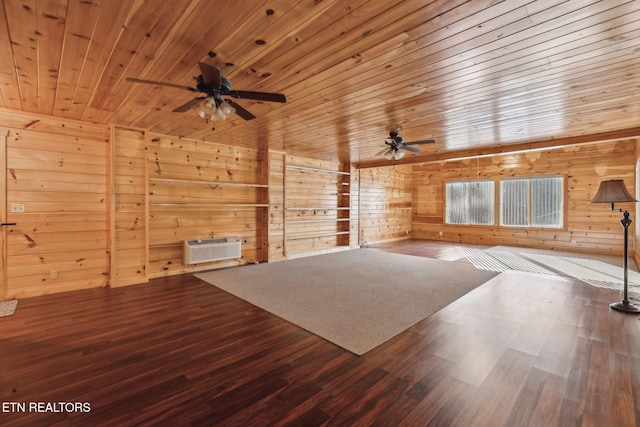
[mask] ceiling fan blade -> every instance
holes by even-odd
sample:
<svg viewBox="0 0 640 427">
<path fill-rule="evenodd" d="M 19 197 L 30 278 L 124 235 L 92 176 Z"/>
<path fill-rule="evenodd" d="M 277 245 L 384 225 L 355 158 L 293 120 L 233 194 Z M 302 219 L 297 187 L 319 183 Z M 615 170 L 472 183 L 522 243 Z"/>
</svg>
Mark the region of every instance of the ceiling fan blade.
<svg viewBox="0 0 640 427">
<path fill-rule="evenodd" d="M 190 91 L 194 92 L 198 92 L 198 90 L 194 88 L 187 86 L 170 83 L 147 80 L 134 78 L 129 78 L 129 76 L 126 80 L 126 81 L 138 83 L 150 84 L 155 85 L 170 87 L 187 90 Z"/>
<path fill-rule="evenodd" d="M 286 97 L 282 94 L 261 92 L 232 90 L 228 95 L 238 99 L 247 99 L 274 102 L 286 103 Z"/>
<path fill-rule="evenodd" d="M 174 112 L 185 112 L 187 111 L 193 106 L 200 102 L 202 100 L 207 98 L 205 97 L 198 97 L 172 110 Z"/>
<path fill-rule="evenodd" d="M 222 73 L 220 69 L 214 67 L 202 62 L 198 64 L 202 74 L 203 80 L 206 85 L 211 87 L 215 89 L 220 89 L 222 84 Z"/>
<path fill-rule="evenodd" d="M 401 149 L 415 153 L 421 152 L 422 150 L 418 148 L 405 145 L 404 145 L 397 147 L 400 149 Z"/>
<path fill-rule="evenodd" d="M 238 115 L 245 120 L 251 120 L 256 118 L 256 116 L 238 104 L 231 100 L 224 99 L 223 101 L 227 103 L 236 109 L 236 114 Z"/>
<path fill-rule="evenodd" d="M 379 152 L 375 154 L 375 156 L 379 156 L 383 154 L 390 149 L 387 147 L 386 147 L 380 151 Z"/>
<path fill-rule="evenodd" d="M 435 140 L 423 140 L 421 141 L 416 141 L 405 143 L 408 145 L 412 145 L 427 144 L 431 144 L 435 143 Z"/>
</svg>

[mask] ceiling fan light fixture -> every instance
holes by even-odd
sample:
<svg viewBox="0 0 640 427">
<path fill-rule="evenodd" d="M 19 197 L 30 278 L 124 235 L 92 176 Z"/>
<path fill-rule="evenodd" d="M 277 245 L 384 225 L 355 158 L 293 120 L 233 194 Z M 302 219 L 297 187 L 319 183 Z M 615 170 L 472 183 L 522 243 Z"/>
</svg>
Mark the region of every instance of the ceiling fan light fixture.
<svg viewBox="0 0 640 427">
<path fill-rule="evenodd" d="M 234 107 L 223 101 L 217 101 L 213 96 L 209 96 L 196 103 L 192 108 L 202 119 L 214 121 L 222 121 L 227 119 L 237 112 Z"/>
<path fill-rule="evenodd" d="M 220 121 L 224 120 L 224 119 L 221 114 L 220 115 L 219 109 L 217 109 L 213 111 L 209 118 L 213 121 Z"/>
<path fill-rule="evenodd" d="M 226 102 L 223 101 L 219 106 L 218 109 L 218 114 L 221 116 L 222 120 L 225 120 L 234 114 L 235 114 L 236 110 L 235 108 L 230 105 Z"/>
<path fill-rule="evenodd" d="M 204 119 L 206 115 L 202 105 L 204 101 L 201 101 L 191 106 L 191 109 L 195 112 L 202 118 Z"/>
<path fill-rule="evenodd" d="M 221 96 L 228 96 L 240 99 L 250 99 L 270 102 L 287 103 L 285 94 L 239 90 L 231 91 L 231 82 L 224 77 L 221 70 L 205 63 L 199 61 L 198 66 L 201 73 L 196 79 L 196 87 L 186 86 L 170 83 L 127 77 L 125 81 L 163 86 L 186 90 L 192 92 L 199 92 L 205 94 L 205 97 L 197 97 L 172 110 L 174 112 L 183 113 L 193 109 L 202 119 L 215 121 L 224 120 L 235 114 L 246 120 L 251 120 L 257 117 L 232 100 L 225 100 Z M 211 51 L 208 56 L 215 57 L 215 52 Z M 234 66 L 231 62 L 226 66 Z"/>
<path fill-rule="evenodd" d="M 216 110 L 215 101 L 213 97 L 207 97 L 194 105 L 192 108 L 201 118 L 206 119 Z"/>
<path fill-rule="evenodd" d="M 436 142 L 435 140 L 422 140 L 410 142 L 405 142 L 403 138 L 398 135 L 397 131 L 391 131 L 389 135 L 390 137 L 383 140 L 388 148 L 385 152 L 384 149 L 376 154 L 376 156 L 384 155 L 387 160 L 393 160 L 391 159 L 400 160 L 406 156 L 406 151 L 414 153 L 418 153 L 422 151 L 420 148 L 414 147 L 414 145 L 428 144 L 432 144 Z"/>
</svg>

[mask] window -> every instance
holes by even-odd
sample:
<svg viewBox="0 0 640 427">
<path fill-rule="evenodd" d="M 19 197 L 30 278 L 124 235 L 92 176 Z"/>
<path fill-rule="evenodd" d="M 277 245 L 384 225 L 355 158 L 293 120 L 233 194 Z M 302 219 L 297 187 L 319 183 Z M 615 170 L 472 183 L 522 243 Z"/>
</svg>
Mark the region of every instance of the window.
<svg viewBox="0 0 640 427">
<path fill-rule="evenodd" d="M 445 199 L 446 203 L 446 210 L 445 219 L 447 224 L 461 224 L 490 225 L 494 223 L 494 180 L 478 180 L 476 181 L 469 181 L 447 182 Z"/>
<path fill-rule="evenodd" d="M 563 224 L 563 207 L 564 193 L 563 186 L 564 180 L 562 176 L 510 179 L 501 180 L 500 224 L 506 226 L 533 227 L 562 228 Z"/>
</svg>

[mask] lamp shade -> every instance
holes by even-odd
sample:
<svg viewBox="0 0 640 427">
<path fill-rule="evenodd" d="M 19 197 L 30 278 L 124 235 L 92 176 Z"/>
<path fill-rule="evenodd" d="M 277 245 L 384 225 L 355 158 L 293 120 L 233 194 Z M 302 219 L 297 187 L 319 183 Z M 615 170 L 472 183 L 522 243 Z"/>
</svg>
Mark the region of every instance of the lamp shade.
<svg viewBox="0 0 640 427">
<path fill-rule="evenodd" d="M 610 203 L 633 202 L 638 202 L 629 192 L 625 186 L 623 180 L 609 180 L 607 181 L 602 181 L 596 194 L 590 203 Z"/>
</svg>

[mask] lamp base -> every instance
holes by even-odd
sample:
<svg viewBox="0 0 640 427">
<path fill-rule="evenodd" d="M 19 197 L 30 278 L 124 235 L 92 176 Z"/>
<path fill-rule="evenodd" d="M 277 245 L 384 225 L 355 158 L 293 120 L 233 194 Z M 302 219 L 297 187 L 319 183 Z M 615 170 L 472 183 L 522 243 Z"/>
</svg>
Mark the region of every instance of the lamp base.
<svg viewBox="0 0 640 427">
<path fill-rule="evenodd" d="M 627 301 L 621 301 L 610 304 L 610 308 L 614 309 L 615 310 L 630 313 L 635 313 L 640 314 L 640 308 L 631 303 Z"/>
</svg>

